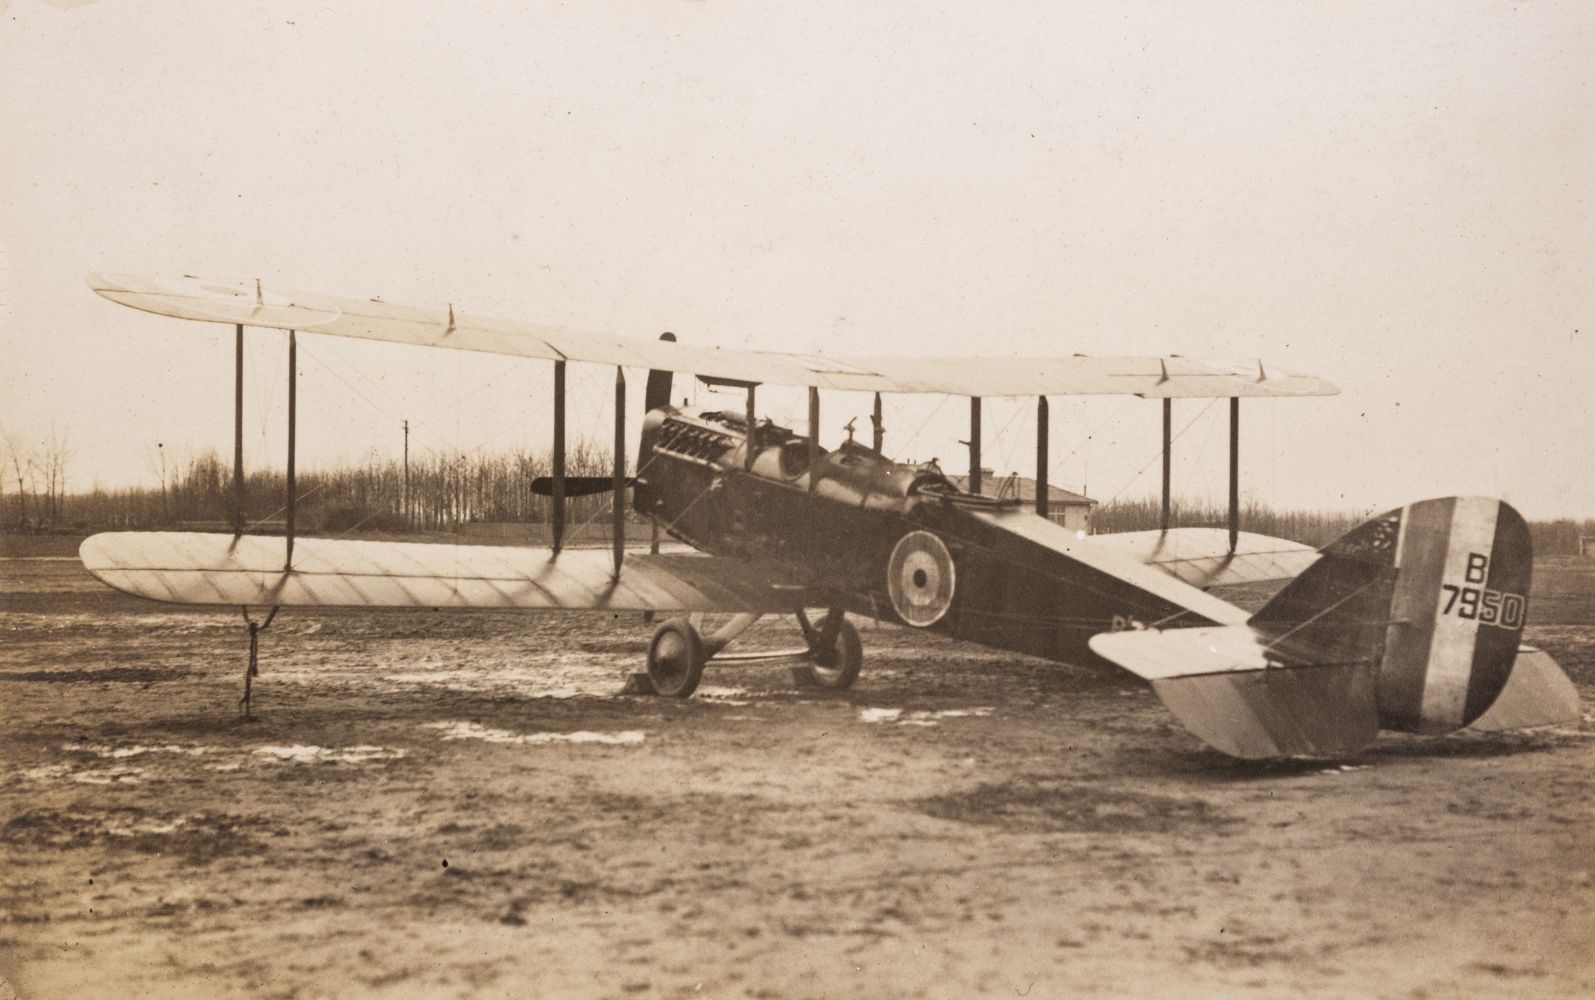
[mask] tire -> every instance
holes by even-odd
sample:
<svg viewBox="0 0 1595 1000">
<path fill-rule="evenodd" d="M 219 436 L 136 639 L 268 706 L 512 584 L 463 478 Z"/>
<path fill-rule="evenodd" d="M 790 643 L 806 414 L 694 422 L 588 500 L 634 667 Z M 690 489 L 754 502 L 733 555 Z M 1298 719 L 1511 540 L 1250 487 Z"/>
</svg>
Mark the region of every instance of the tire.
<svg viewBox="0 0 1595 1000">
<path fill-rule="evenodd" d="M 656 628 L 648 646 L 646 666 L 648 677 L 657 695 L 682 698 L 690 697 L 699 685 L 707 660 L 699 631 L 689 622 L 680 618 L 668 620 Z"/>
<path fill-rule="evenodd" d="M 862 665 L 862 643 L 858 631 L 851 622 L 843 617 L 838 628 L 835 643 L 829 651 L 817 650 L 813 664 L 808 672 L 813 687 L 826 690 L 844 690 L 851 687 L 859 675 Z"/>
</svg>

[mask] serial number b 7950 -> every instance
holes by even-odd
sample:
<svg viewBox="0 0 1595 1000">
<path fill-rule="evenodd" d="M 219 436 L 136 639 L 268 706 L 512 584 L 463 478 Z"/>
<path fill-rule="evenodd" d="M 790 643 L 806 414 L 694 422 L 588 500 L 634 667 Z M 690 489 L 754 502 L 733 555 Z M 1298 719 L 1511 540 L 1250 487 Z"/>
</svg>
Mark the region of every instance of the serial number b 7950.
<svg viewBox="0 0 1595 1000">
<path fill-rule="evenodd" d="M 1446 596 L 1441 614 L 1454 614 L 1462 618 L 1511 630 L 1523 628 L 1526 606 L 1524 596 L 1484 588 L 1443 584 L 1442 589 Z"/>
</svg>

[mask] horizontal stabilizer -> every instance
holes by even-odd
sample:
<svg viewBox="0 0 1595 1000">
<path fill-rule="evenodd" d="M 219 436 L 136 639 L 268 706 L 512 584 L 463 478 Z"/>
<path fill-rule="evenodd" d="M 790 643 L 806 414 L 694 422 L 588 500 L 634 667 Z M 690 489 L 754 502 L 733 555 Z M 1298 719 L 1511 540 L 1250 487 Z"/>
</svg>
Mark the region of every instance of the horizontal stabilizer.
<svg viewBox="0 0 1595 1000">
<path fill-rule="evenodd" d="M 1374 669 L 1370 663 L 1309 662 L 1281 655 L 1269 645 L 1270 634 L 1248 625 L 1166 630 L 1126 631 L 1099 634 L 1090 641 L 1092 651 L 1150 681 L 1163 703 L 1187 729 L 1213 747 L 1229 755 L 1249 759 L 1294 755 L 1333 756 L 1352 752 L 1374 740 L 1379 728 Z"/>
<path fill-rule="evenodd" d="M 565 497 L 578 497 L 599 494 L 612 491 L 614 486 L 614 478 L 605 476 L 567 476 L 565 480 Z M 538 477 L 532 482 L 531 492 L 538 496 L 552 496 L 554 481 L 552 477 Z M 637 484 L 635 478 L 628 477 L 623 480 L 624 487 L 629 489 Z"/>
<path fill-rule="evenodd" d="M 1490 708 L 1467 728 L 1473 731 L 1488 732 L 1577 723 L 1581 716 L 1581 707 L 1577 691 L 1572 681 L 1548 653 L 1531 646 L 1520 646 L 1505 687 Z"/>
<path fill-rule="evenodd" d="M 546 548 L 454 545 L 306 538 L 296 540 L 292 571 L 284 571 L 285 539 L 205 533 L 125 532 L 94 535 L 83 541 L 79 555 L 85 567 L 101 581 L 128 594 L 159 601 L 201 605 L 432 608 L 641 610 L 687 612 L 786 612 L 801 606 L 801 588 L 772 569 L 745 561 L 689 554 L 631 555 L 617 579 L 608 549 L 569 549 L 557 554 Z"/>
<path fill-rule="evenodd" d="M 1379 729 L 1372 667 L 1352 664 L 1172 678 L 1154 682 L 1152 686 L 1166 706 L 1185 727 L 1208 744 L 1230 756 L 1252 759 L 1298 755 L 1335 756 L 1352 753 L 1373 741 Z"/>
</svg>

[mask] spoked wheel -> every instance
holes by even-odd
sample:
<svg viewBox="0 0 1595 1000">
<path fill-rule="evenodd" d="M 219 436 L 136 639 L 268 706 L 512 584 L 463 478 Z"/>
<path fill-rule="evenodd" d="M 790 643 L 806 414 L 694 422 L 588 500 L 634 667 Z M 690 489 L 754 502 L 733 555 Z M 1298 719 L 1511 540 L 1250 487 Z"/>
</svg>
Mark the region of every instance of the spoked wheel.
<svg viewBox="0 0 1595 1000">
<path fill-rule="evenodd" d="M 862 641 L 855 626 L 840 612 L 833 613 L 811 629 L 805 629 L 813 659 L 807 669 L 795 670 L 794 675 L 806 686 L 827 690 L 845 690 L 856 681 L 862 666 Z"/>
<path fill-rule="evenodd" d="M 661 624 L 654 632 L 649 645 L 646 664 L 648 677 L 658 695 L 683 698 L 691 696 L 699 685 L 707 659 L 699 632 L 691 623 L 683 619 L 671 619 Z"/>
</svg>

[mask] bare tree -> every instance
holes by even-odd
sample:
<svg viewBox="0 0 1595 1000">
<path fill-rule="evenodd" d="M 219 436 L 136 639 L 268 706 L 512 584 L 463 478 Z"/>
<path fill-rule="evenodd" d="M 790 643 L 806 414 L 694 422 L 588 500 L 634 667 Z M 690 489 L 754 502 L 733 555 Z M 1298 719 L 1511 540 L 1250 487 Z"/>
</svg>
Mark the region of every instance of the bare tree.
<svg viewBox="0 0 1595 1000">
<path fill-rule="evenodd" d="M 159 518 L 161 523 L 167 523 L 171 520 L 168 487 L 168 470 L 166 453 L 163 442 L 156 442 L 153 449 L 146 448 L 146 455 L 152 470 L 157 473 L 160 483 L 160 507 Z"/>
<path fill-rule="evenodd" d="M 27 504 L 29 491 L 35 484 L 37 465 L 30 451 L 20 437 L 11 430 L 0 431 L 0 440 L 3 440 L 7 451 L 7 458 L 17 484 L 18 502 L 17 526 L 24 529 L 28 523 L 28 509 Z"/>
<path fill-rule="evenodd" d="M 69 428 L 59 429 L 52 423 L 49 435 L 45 440 L 40 461 L 47 484 L 47 509 L 43 515 L 53 522 L 58 522 L 63 518 L 67 470 L 74 453 L 69 441 Z"/>
</svg>

